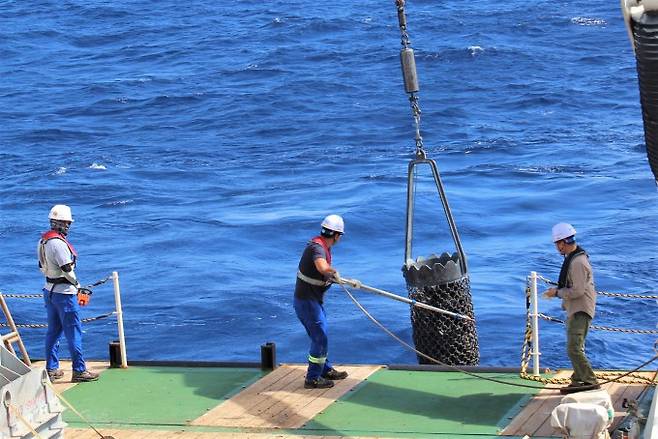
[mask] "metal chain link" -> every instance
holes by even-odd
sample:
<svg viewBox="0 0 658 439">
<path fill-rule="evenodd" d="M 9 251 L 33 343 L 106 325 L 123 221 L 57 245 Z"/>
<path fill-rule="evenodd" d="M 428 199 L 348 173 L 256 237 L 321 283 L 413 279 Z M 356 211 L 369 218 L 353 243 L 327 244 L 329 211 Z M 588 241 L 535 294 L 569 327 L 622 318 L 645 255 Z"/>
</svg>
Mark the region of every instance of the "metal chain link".
<svg viewBox="0 0 658 439">
<path fill-rule="evenodd" d="M 658 295 L 645 295 L 622 293 L 608 292 L 602 291 L 598 291 L 597 294 L 610 297 L 620 297 L 632 299 L 654 300 L 658 300 Z M 546 284 L 555 286 L 559 284 L 558 283 L 542 276 L 537 274 L 537 278 L 542 281 Z"/>
<path fill-rule="evenodd" d="M 396 0 L 396 4 L 398 17 L 399 26 L 401 34 L 401 45 L 405 48 L 409 48 L 411 43 L 406 29 L 406 17 L 404 8 L 405 4 L 405 0 Z"/>
<path fill-rule="evenodd" d="M 633 299 L 656 300 L 658 300 L 658 295 L 640 295 L 624 293 L 618 293 L 599 291 L 597 294 L 610 297 L 620 297 Z"/>
<path fill-rule="evenodd" d="M 93 317 L 81 319 L 81 323 L 87 323 L 106 318 L 112 315 L 116 314 L 116 310 L 108 313 Z M 49 326 L 46 324 L 14 324 L 18 328 L 29 328 L 33 329 L 40 328 L 46 328 Z M 9 327 L 9 325 L 5 323 L 0 323 L 0 327 Z"/>
<path fill-rule="evenodd" d="M 648 334 L 658 334 L 658 330 L 640 329 L 636 329 L 620 328 L 610 327 L 595 325 L 591 325 L 590 328 L 596 330 L 602 330 L 607 331 L 627 333 Z M 557 318 L 540 313 L 538 313 L 537 316 L 547 321 L 555 322 L 556 323 L 565 324 L 565 321 Z"/>
<path fill-rule="evenodd" d="M 28 294 L 20 293 L 4 293 L 0 291 L 0 295 L 1 295 L 5 298 L 33 299 L 38 299 L 43 298 L 43 294 L 34 294 L 26 293 Z M 93 283 L 83 288 L 89 289 L 101 285 L 107 282 L 112 279 L 112 275 L 110 275 Z"/>
<path fill-rule="evenodd" d="M 529 311 L 531 292 L 530 279 L 527 279 L 526 288 L 526 328 L 523 345 L 521 351 L 521 366 L 520 377 L 527 380 L 549 384 L 568 384 L 571 382 L 570 378 L 547 378 L 540 376 L 532 375 L 527 372 L 532 353 L 532 328 Z M 636 373 L 620 372 L 595 372 L 597 379 L 627 384 L 641 384 L 656 385 L 656 375 L 653 379 L 648 378 Z"/>
<path fill-rule="evenodd" d="M 0 296 L 1 295 L 5 298 L 15 298 L 28 299 L 32 299 L 43 298 L 43 294 L 9 294 L 0 292 Z"/>
<path fill-rule="evenodd" d="M 409 100 L 414 121 L 415 127 L 415 136 L 416 156 L 420 158 L 426 158 L 426 154 L 420 129 L 421 115 L 421 111 L 419 103 L 419 98 L 416 92 L 409 92 Z M 404 49 L 411 48 L 411 42 L 407 30 L 406 16 L 404 7 L 405 5 L 405 0 L 396 0 L 397 13 L 401 38 L 401 44 Z"/>
</svg>

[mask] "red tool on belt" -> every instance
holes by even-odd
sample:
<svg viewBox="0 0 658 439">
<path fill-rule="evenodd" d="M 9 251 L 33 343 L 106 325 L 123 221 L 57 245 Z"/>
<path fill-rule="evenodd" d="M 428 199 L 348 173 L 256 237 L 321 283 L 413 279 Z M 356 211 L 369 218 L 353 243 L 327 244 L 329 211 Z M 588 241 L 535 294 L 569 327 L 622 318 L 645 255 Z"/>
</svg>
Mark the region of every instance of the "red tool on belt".
<svg viewBox="0 0 658 439">
<path fill-rule="evenodd" d="M 91 289 L 83 287 L 79 287 L 78 289 L 77 296 L 78 304 L 81 306 L 85 306 L 89 304 L 93 291 Z"/>
</svg>

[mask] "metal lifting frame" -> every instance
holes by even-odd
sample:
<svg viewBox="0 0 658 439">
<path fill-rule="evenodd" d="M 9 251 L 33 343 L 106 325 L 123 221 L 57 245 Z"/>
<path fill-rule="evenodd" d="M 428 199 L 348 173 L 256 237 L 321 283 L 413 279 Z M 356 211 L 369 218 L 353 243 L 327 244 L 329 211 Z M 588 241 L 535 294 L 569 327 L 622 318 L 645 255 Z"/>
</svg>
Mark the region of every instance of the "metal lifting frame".
<svg viewBox="0 0 658 439">
<path fill-rule="evenodd" d="M 443 208 L 457 252 L 459 256 L 460 267 L 464 276 L 467 272 L 467 268 L 466 257 L 460 239 L 448 202 L 441 180 L 438 168 L 434 160 L 423 157 L 414 159 L 409 163 L 408 170 L 407 193 L 406 235 L 405 242 L 405 261 L 412 258 L 413 225 L 414 205 L 415 194 L 414 185 L 414 171 L 416 166 L 426 164 L 430 166 Z"/>
</svg>

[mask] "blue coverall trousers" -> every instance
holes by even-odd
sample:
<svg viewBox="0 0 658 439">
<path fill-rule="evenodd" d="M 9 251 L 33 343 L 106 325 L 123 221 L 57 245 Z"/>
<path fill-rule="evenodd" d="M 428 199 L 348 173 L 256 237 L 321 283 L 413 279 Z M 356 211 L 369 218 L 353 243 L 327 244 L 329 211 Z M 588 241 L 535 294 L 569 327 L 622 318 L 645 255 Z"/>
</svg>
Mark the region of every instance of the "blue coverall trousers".
<svg viewBox="0 0 658 439">
<path fill-rule="evenodd" d="M 308 359 L 308 368 L 306 378 L 307 382 L 316 379 L 330 370 L 333 367 L 327 358 L 328 347 L 327 324 L 325 311 L 322 305 L 318 301 L 312 300 L 305 300 L 294 298 L 294 307 L 297 316 L 304 327 L 311 341 Z"/>
<path fill-rule="evenodd" d="M 81 322 L 79 316 L 79 306 L 76 294 L 68 294 L 52 293 L 43 288 L 45 305 L 47 312 L 48 326 L 45 341 L 46 368 L 49 370 L 55 370 L 59 368 L 59 359 L 58 355 L 59 343 L 62 333 L 65 335 L 72 361 L 72 369 L 76 372 L 82 372 L 86 370 L 86 367 L 82 351 L 82 331 Z"/>
</svg>

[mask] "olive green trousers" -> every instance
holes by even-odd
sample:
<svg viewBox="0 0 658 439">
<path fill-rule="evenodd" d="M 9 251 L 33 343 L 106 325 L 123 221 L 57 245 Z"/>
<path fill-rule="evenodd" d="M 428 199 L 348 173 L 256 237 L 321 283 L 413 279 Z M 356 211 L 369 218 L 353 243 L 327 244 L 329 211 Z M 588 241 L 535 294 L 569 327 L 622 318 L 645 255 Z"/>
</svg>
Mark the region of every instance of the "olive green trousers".
<svg viewBox="0 0 658 439">
<path fill-rule="evenodd" d="M 597 384 L 597 380 L 590 363 L 587 358 L 584 351 L 585 345 L 585 341 L 592 319 L 589 315 L 583 312 L 577 312 L 568 318 L 566 325 L 567 327 L 567 353 L 572 364 L 574 370 L 571 378 L 572 384 L 578 385 L 582 383 L 585 385 Z"/>
</svg>

